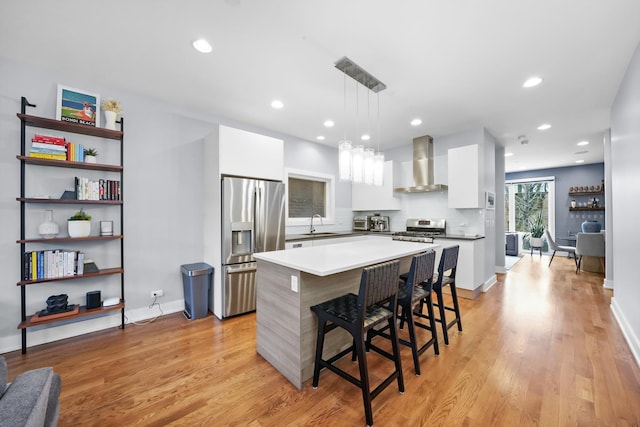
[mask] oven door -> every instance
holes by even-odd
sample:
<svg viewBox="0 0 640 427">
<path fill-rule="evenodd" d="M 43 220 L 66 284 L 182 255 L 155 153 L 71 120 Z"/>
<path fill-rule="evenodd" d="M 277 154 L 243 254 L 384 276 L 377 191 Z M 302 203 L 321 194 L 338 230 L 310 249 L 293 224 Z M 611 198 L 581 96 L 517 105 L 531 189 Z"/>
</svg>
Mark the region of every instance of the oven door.
<svg viewBox="0 0 640 427">
<path fill-rule="evenodd" d="M 256 307 L 256 273 L 257 263 L 254 262 L 240 264 L 228 265 L 223 266 L 224 270 L 222 275 L 223 307 L 223 317 L 227 317 L 245 313 L 255 311 Z"/>
<path fill-rule="evenodd" d="M 353 222 L 353 230 L 360 231 L 368 231 L 369 229 L 369 223 L 368 219 L 354 219 Z"/>
</svg>

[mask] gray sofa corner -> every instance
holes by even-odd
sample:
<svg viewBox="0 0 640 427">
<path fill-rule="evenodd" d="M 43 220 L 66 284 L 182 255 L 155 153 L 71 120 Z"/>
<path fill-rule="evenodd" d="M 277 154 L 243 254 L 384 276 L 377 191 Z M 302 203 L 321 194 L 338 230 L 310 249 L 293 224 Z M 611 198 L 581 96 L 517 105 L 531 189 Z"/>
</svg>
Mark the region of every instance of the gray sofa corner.
<svg viewBox="0 0 640 427">
<path fill-rule="evenodd" d="M 31 370 L 18 375 L 12 383 L 7 383 L 7 367 L 5 358 L 0 355 L 0 427 L 33 426 L 56 426 L 59 414 L 59 397 L 61 389 L 61 378 L 50 367 Z"/>
</svg>

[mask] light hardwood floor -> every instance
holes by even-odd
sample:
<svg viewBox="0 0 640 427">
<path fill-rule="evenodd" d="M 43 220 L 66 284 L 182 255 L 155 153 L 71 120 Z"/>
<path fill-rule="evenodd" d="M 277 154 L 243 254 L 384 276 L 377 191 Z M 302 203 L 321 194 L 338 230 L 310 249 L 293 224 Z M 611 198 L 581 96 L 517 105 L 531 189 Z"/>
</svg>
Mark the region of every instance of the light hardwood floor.
<svg viewBox="0 0 640 427">
<path fill-rule="evenodd" d="M 573 260 L 558 256 L 549 269 L 547 257 L 525 255 L 490 291 L 473 300 L 461 300 L 464 332 L 452 329 L 450 346 L 444 346 L 440 335 L 441 353 L 437 358 L 430 349 L 421 356 L 423 376 L 415 377 L 409 348 L 402 347 L 406 392 L 400 396 L 394 383 L 372 401 L 376 426 L 583 426 L 640 426 L 640 372 L 609 308 L 611 291 L 602 289 L 602 275 L 587 273 L 575 274 Z M 317 391 L 307 382 L 299 392 L 255 352 L 255 314 L 250 314 L 221 322 L 212 317 L 187 322 L 181 314 L 173 314 L 145 326 L 128 326 L 124 331 L 115 329 L 30 348 L 26 357 L 17 352 L 6 354 L 11 378 L 24 370 L 51 365 L 62 377 L 60 426 L 186 425 L 193 426 L 283 426 L 323 425 L 356 426 L 365 424 L 360 390 L 330 372 L 323 372 Z M 389 367 L 371 352 L 371 376 L 382 376 Z"/>
</svg>

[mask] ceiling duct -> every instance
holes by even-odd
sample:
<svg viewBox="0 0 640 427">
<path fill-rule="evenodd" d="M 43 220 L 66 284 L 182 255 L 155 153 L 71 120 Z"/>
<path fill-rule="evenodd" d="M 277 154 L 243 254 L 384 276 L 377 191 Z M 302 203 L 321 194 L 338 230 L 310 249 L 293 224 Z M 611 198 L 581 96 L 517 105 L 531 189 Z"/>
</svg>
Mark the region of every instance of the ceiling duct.
<svg viewBox="0 0 640 427">
<path fill-rule="evenodd" d="M 403 193 L 428 192 L 448 190 L 448 186 L 443 184 L 434 184 L 433 153 L 433 138 L 428 135 L 413 139 L 413 177 L 414 185 L 410 187 L 405 187 L 395 188 L 393 191 Z"/>
</svg>

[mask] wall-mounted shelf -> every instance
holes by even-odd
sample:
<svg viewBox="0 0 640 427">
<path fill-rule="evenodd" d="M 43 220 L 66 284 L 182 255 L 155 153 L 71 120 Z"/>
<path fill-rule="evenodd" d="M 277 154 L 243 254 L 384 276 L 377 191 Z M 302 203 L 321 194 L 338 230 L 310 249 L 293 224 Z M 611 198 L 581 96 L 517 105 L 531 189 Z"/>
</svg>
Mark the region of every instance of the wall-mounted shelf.
<svg viewBox="0 0 640 427">
<path fill-rule="evenodd" d="M 606 194 L 602 191 L 597 191 L 599 192 L 593 191 L 595 192 L 569 192 L 568 194 L 571 196 L 588 196 L 602 195 Z"/>
<path fill-rule="evenodd" d="M 605 209 L 604 205 L 599 207 L 574 207 L 576 208 L 570 207 L 569 210 L 572 211 L 604 211 Z"/>
<path fill-rule="evenodd" d="M 120 303 L 112 306 L 95 308 L 93 309 L 87 309 L 86 306 L 80 306 L 80 310 L 77 314 L 61 317 L 53 318 L 49 320 L 45 320 L 43 319 L 36 322 L 32 322 L 33 315 L 29 316 L 18 325 L 18 329 L 25 329 L 34 326 L 53 323 L 72 319 L 76 319 L 81 317 L 92 316 L 102 313 L 111 311 L 124 309 L 124 303 L 121 299 Z"/>
</svg>

